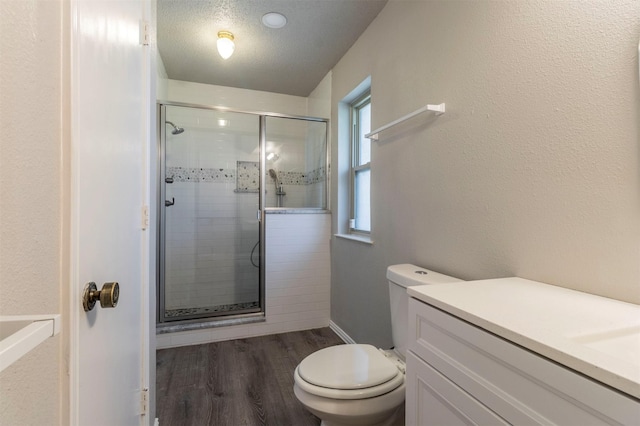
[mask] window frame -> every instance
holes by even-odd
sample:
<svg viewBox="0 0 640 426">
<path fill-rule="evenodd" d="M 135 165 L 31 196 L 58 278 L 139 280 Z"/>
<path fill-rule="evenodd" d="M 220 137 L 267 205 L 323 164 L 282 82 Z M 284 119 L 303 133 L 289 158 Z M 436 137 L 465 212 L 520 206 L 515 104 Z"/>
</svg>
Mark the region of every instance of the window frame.
<svg viewBox="0 0 640 426">
<path fill-rule="evenodd" d="M 364 164 L 360 164 L 361 151 L 360 146 L 360 121 L 359 114 L 362 109 L 368 105 L 371 106 L 371 94 L 369 89 L 350 103 L 351 134 L 350 135 L 350 153 L 351 157 L 350 166 L 350 217 L 348 225 L 349 233 L 367 236 L 371 236 L 371 222 L 369 229 L 356 228 L 357 219 L 356 215 L 357 211 L 357 201 L 356 180 L 357 174 L 365 171 L 369 171 L 371 177 L 371 160 Z M 370 195 L 372 191 L 369 191 L 369 217 L 371 217 Z"/>
</svg>

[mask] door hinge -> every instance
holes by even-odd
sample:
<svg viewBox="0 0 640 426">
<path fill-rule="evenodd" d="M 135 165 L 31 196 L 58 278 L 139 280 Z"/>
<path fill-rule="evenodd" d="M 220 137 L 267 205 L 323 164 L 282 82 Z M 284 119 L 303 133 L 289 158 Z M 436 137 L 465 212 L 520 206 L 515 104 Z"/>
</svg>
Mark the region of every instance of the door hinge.
<svg viewBox="0 0 640 426">
<path fill-rule="evenodd" d="M 148 398 L 149 390 L 148 388 L 144 388 L 141 392 L 141 413 L 139 413 L 143 416 L 147 414 L 148 408 Z"/>
<path fill-rule="evenodd" d="M 140 44 L 146 46 L 150 45 L 150 26 L 148 21 L 141 20 L 140 23 Z"/>
<path fill-rule="evenodd" d="M 142 207 L 141 214 L 141 226 L 142 230 L 146 230 L 148 228 L 149 224 L 149 209 L 147 205 L 143 205 Z"/>
</svg>

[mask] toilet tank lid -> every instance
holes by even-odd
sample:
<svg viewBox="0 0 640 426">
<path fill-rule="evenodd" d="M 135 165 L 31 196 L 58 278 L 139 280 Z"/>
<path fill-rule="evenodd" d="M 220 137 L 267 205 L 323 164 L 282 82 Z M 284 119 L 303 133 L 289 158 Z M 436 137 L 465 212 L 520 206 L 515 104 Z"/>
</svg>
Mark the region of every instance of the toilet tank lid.
<svg viewBox="0 0 640 426">
<path fill-rule="evenodd" d="M 399 264 L 395 265 L 392 265 L 387 268 L 387 280 L 403 287 L 407 287 L 419 285 L 440 284 L 463 281 L 457 278 L 441 274 L 412 264 Z"/>
</svg>

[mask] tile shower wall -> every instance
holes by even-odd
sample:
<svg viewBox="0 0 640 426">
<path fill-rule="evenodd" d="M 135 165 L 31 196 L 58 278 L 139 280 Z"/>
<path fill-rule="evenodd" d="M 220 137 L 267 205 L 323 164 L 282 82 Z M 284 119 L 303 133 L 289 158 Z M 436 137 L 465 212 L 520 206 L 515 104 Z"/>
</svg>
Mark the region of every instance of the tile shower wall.
<svg viewBox="0 0 640 426">
<path fill-rule="evenodd" d="M 258 200 L 256 192 L 241 192 L 256 189 L 255 183 L 258 178 L 257 162 L 239 162 L 239 169 L 209 168 L 167 167 L 166 176 L 175 179 L 167 188 L 167 198 L 177 203 L 166 209 L 165 281 L 166 309 L 171 310 L 245 303 L 258 301 L 258 270 L 251 265 L 251 251 L 257 241 L 258 225 L 256 218 Z M 278 175 L 286 189 L 285 207 L 304 207 L 310 198 L 317 199 L 323 197 L 325 171 L 321 169 L 310 173 L 292 172 L 282 172 Z M 269 177 L 267 197 L 275 197 L 273 180 Z M 249 164 L 250 171 L 243 171 L 243 164 Z M 258 250 L 254 254 L 254 262 L 258 264 Z M 235 247 L 236 251 L 229 251 L 229 246 Z"/>
<path fill-rule="evenodd" d="M 323 207 L 325 182 L 326 176 L 326 167 L 319 167 L 304 172 L 290 171 L 277 171 L 279 180 L 280 179 L 286 193 L 283 200 L 285 208 L 319 208 Z M 271 177 L 267 177 L 266 200 L 265 206 L 272 207 L 276 206 L 275 183 Z"/>
<path fill-rule="evenodd" d="M 330 224 L 331 215 L 327 214 L 267 214 L 266 225 L 266 321 L 261 323 L 157 335 L 157 349 L 247 337 L 329 326 L 330 271 L 329 256 Z"/>
<path fill-rule="evenodd" d="M 166 209 L 166 244 L 165 279 L 166 309 L 192 308 L 251 302 L 258 300 L 258 269 L 253 267 L 250 261 L 251 249 L 258 239 L 258 226 L 256 218 L 257 193 L 235 193 L 236 183 L 232 182 L 207 181 L 193 182 L 175 181 L 167 192 L 175 201 L 175 205 Z M 227 247 L 236 247 L 233 251 Z"/>
</svg>

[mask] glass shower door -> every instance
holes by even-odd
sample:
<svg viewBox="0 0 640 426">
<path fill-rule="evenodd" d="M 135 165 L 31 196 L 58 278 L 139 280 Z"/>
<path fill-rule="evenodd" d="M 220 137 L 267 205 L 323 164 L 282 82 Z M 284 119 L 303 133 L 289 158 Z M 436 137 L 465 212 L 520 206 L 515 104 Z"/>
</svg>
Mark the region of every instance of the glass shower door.
<svg viewBox="0 0 640 426">
<path fill-rule="evenodd" d="M 294 208 L 311 208 L 322 209 L 326 208 L 327 190 L 327 122 L 322 119 L 278 117 L 268 116 L 266 120 L 266 124 L 265 195 L 265 207 Z"/>
<path fill-rule="evenodd" d="M 260 204 L 260 162 L 259 117 L 253 115 L 188 107 L 162 106 L 161 119 L 166 123 L 161 130 L 161 153 L 160 258 L 159 321 L 164 322 L 261 312 L 260 257 L 260 223 L 257 216 Z"/>
</svg>

